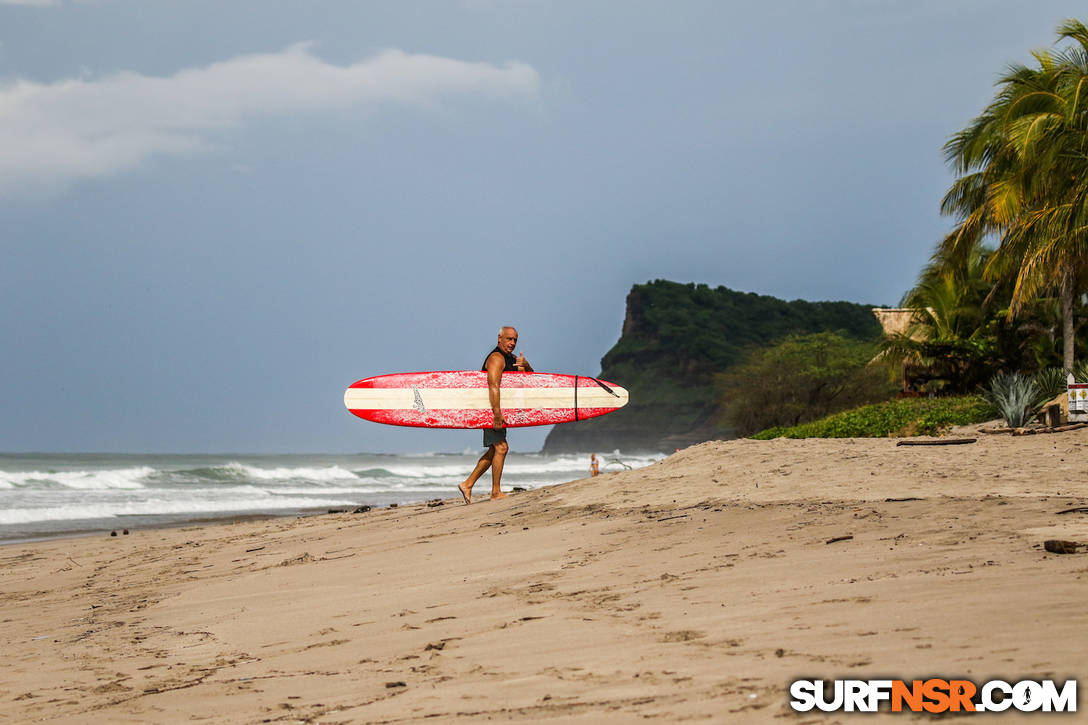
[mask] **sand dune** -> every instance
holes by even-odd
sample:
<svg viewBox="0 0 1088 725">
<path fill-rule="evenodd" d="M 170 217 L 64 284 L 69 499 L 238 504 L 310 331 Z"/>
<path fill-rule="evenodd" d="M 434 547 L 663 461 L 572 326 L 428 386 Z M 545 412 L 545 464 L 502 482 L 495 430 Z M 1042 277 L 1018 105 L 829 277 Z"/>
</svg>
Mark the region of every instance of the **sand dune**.
<svg viewBox="0 0 1088 725">
<path fill-rule="evenodd" d="M 162 530 L 7 546 L 0 550 L 0 595 L 5 666 L 0 677 L 0 718 L 15 722 L 300 722 L 545 721 L 582 722 L 654 720 L 856 722 L 859 715 L 800 715 L 789 710 L 788 683 L 794 679 L 954 676 L 970 679 L 1075 678 L 1087 667 L 1086 555 L 1052 555 L 1042 549 L 1044 539 L 1088 540 L 1088 514 L 1061 510 L 1088 505 L 1088 430 L 1026 437 L 982 436 L 975 445 L 897 448 L 895 440 L 716 441 L 684 450 L 651 467 L 588 479 L 464 507 L 451 498 L 443 505 Z M 922 716 L 884 714 L 876 719 L 918 719 Z M 1073 721 L 1078 715 L 1056 715 L 1047 721 Z M 1030 717 L 1006 713 L 1005 723 Z"/>
</svg>

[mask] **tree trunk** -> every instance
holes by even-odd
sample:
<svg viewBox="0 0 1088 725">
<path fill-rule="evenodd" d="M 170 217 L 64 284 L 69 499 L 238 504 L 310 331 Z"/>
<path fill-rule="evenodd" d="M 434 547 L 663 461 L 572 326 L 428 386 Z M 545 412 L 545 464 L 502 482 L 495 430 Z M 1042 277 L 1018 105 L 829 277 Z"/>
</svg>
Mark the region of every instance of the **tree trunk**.
<svg viewBox="0 0 1088 725">
<path fill-rule="evenodd" d="M 1063 367 L 1066 372 L 1071 372 L 1074 364 L 1074 319 L 1073 315 L 1075 290 L 1075 283 L 1073 267 L 1068 265 L 1063 265 L 1060 289 L 1060 300 L 1063 334 Z"/>
</svg>

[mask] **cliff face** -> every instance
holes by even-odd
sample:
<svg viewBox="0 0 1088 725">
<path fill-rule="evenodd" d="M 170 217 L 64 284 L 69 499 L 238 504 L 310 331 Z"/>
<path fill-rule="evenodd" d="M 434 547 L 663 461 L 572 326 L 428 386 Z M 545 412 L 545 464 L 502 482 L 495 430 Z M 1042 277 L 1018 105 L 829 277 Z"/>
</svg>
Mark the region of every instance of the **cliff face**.
<svg viewBox="0 0 1088 725">
<path fill-rule="evenodd" d="M 835 331 L 860 339 L 873 339 L 881 332 L 869 306 L 845 302 L 784 301 L 776 298 L 699 285 L 658 280 L 642 285 L 635 285 L 627 297 L 626 313 L 620 340 L 602 359 L 600 376 L 630 390 L 631 402 L 621 410 L 603 417 L 554 427 L 544 443 L 545 452 L 626 451 L 667 451 L 708 440 L 733 437 L 731 430 L 720 425 L 720 411 L 713 385 L 713 376 L 739 362 L 746 347 L 768 345 L 790 334 Z"/>
</svg>

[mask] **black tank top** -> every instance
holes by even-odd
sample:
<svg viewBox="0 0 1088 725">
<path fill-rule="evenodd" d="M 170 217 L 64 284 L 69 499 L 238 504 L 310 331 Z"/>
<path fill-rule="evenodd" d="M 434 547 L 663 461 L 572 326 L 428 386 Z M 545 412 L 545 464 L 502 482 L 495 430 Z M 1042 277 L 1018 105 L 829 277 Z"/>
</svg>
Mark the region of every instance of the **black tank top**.
<svg viewBox="0 0 1088 725">
<path fill-rule="evenodd" d="M 504 357 L 505 363 L 504 371 L 516 371 L 516 357 L 511 354 L 504 353 L 497 345 L 485 358 L 484 364 L 481 369 L 486 372 L 486 361 L 493 353 L 498 352 Z"/>
</svg>

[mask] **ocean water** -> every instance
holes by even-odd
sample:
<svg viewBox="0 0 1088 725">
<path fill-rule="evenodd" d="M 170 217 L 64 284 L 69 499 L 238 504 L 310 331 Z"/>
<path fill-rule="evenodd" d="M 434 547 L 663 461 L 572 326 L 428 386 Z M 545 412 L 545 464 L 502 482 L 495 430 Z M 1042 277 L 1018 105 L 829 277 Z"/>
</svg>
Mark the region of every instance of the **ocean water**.
<svg viewBox="0 0 1088 725">
<path fill-rule="evenodd" d="M 362 506 L 382 507 L 459 496 L 456 487 L 473 467 L 479 453 L 458 454 L 244 455 L 0 454 L 0 542 L 81 533 L 180 524 L 189 521 L 227 519 L 255 515 L 293 515 Z M 503 489 L 532 488 L 588 477 L 589 454 L 552 455 L 510 452 L 504 469 Z M 612 454 L 599 455 L 602 473 L 649 465 L 662 456 Z M 477 496 L 490 491 L 489 472 L 476 485 Z"/>
</svg>

